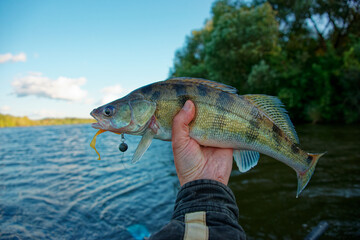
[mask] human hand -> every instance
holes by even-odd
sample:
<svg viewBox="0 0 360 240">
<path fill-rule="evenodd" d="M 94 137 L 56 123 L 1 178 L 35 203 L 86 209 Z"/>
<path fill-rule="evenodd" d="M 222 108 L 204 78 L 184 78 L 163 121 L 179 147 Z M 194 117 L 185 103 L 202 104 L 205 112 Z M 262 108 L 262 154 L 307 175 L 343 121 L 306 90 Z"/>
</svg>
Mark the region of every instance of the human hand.
<svg viewBox="0 0 360 240">
<path fill-rule="evenodd" d="M 172 133 L 172 144 L 175 164 L 177 173 L 181 186 L 188 182 L 199 179 L 210 179 L 215 180 L 227 185 L 232 168 L 233 156 L 233 149 L 226 149 L 200 146 L 197 141 L 196 141 L 189 136 L 190 129 L 188 125 L 191 122 L 195 115 L 195 106 L 192 101 L 188 100 L 184 106 L 174 118 L 173 120 Z"/>
</svg>

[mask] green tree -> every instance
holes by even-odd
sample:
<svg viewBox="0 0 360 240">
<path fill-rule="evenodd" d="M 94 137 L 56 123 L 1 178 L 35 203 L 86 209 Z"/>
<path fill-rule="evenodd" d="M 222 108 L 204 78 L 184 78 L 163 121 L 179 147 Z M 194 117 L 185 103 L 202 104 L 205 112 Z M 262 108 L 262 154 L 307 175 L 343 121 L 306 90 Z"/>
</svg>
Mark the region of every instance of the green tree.
<svg viewBox="0 0 360 240">
<path fill-rule="evenodd" d="M 360 2 L 352 0 L 287 0 L 255 0 L 250 4 L 246 1 L 217 0 L 212 7 L 212 18 L 208 20 L 204 28 L 193 32 L 187 39 L 185 46 L 176 52 L 174 66 L 169 73 L 173 76 L 201 77 L 229 84 L 237 88 L 240 93 L 260 93 L 278 96 L 285 104 L 292 118 L 297 121 L 326 122 L 355 122 L 360 121 Z"/>
<path fill-rule="evenodd" d="M 171 71 L 170 75 L 175 76 L 188 76 L 197 77 L 208 78 L 209 76 L 207 69 L 205 65 L 205 45 L 209 40 L 213 28 L 212 25 L 212 21 L 208 21 L 203 29 L 198 31 L 194 30 L 190 36 L 186 38 L 186 43 L 184 48 L 179 50 L 175 53 L 175 57 L 174 66 Z"/>
<path fill-rule="evenodd" d="M 275 13 L 269 4 L 264 4 L 257 7 L 238 7 L 231 5 L 230 1 L 217 1 L 212 8 L 213 16 L 212 20 L 208 21 L 203 29 L 197 31 L 193 31 L 190 37 L 187 37 L 186 44 L 184 48 L 176 52 L 174 66 L 171 72 L 171 76 L 187 76 L 208 78 L 214 80 L 230 84 L 242 90 L 247 81 L 247 77 L 251 70 L 253 65 L 259 63 L 262 59 L 266 59 L 270 56 L 279 53 L 279 46 L 277 45 L 278 27 L 275 17 Z"/>
<path fill-rule="evenodd" d="M 277 43 L 278 35 L 278 25 L 275 19 L 275 14 L 270 5 L 266 3 L 256 7 L 232 7 L 230 11 L 221 1 L 214 5 L 213 11 L 214 15 L 213 30 L 210 41 L 205 46 L 205 63 L 208 69 L 210 78 L 217 81 L 221 81 L 232 85 L 236 87 L 240 90 L 246 88 L 247 79 L 254 65 L 258 64 L 262 60 L 267 61 L 272 55 L 276 55 L 279 51 L 279 47 Z"/>
</svg>

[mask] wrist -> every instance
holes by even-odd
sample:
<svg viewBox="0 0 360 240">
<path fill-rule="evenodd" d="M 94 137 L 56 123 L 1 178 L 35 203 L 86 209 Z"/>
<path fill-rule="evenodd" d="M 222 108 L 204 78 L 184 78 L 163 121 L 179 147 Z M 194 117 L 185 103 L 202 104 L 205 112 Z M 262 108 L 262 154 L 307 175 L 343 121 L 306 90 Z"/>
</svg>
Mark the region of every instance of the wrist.
<svg viewBox="0 0 360 240">
<path fill-rule="evenodd" d="M 191 178 L 183 178 L 179 176 L 178 176 L 180 184 L 180 186 L 183 186 L 188 183 L 191 182 L 198 180 L 210 180 L 218 182 L 227 186 L 228 185 L 229 177 L 217 176 L 218 177 L 213 176 L 209 176 L 203 175 L 204 176 L 199 176 Z"/>
</svg>

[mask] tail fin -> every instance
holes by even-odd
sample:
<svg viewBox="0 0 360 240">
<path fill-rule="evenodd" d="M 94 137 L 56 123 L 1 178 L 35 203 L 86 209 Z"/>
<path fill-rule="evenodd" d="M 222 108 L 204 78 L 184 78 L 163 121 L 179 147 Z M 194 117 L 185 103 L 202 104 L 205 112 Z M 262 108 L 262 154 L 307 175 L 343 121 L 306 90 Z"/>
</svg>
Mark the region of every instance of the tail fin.
<svg viewBox="0 0 360 240">
<path fill-rule="evenodd" d="M 302 172 L 297 172 L 298 182 L 297 194 L 296 197 L 300 196 L 299 195 L 306 186 L 310 180 L 313 174 L 317 163 L 320 157 L 324 155 L 327 152 L 319 154 L 314 154 L 308 153 L 308 159 L 310 159 L 311 160 L 309 168 L 306 171 Z"/>
</svg>

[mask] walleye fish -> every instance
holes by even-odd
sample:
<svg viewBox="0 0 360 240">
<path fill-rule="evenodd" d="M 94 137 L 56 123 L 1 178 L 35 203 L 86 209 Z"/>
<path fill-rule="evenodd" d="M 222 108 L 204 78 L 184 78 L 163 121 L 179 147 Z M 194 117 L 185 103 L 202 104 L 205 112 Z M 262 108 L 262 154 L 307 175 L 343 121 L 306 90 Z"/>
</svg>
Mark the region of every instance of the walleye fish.
<svg viewBox="0 0 360 240">
<path fill-rule="evenodd" d="M 90 114 L 99 122 L 91 124 L 93 128 L 100 129 L 90 145 L 95 149 L 96 136 L 105 131 L 109 131 L 119 134 L 143 135 L 132 159 L 132 163 L 138 161 L 149 147 L 153 138 L 167 141 L 171 141 L 173 117 L 179 112 L 187 100 L 192 100 L 196 107 L 196 114 L 190 125 L 190 136 L 203 146 L 207 146 L 223 148 L 233 148 L 234 159 L 240 171 L 245 172 L 255 166 L 259 159 L 259 153 L 265 154 L 286 164 L 296 171 L 298 180 L 297 197 L 306 186 L 314 172 L 318 160 L 323 154 L 312 154 L 304 151 L 298 147 L 299 139 L 282 103 L 277 97 L 263 95 L 237 95 L 237 90 L 231 86 L 203 79 L 191 78 L 173 78 L 158 82 L 139 88 L 122 98 L 104 105 L 93 110 Z"/>
</svg>

